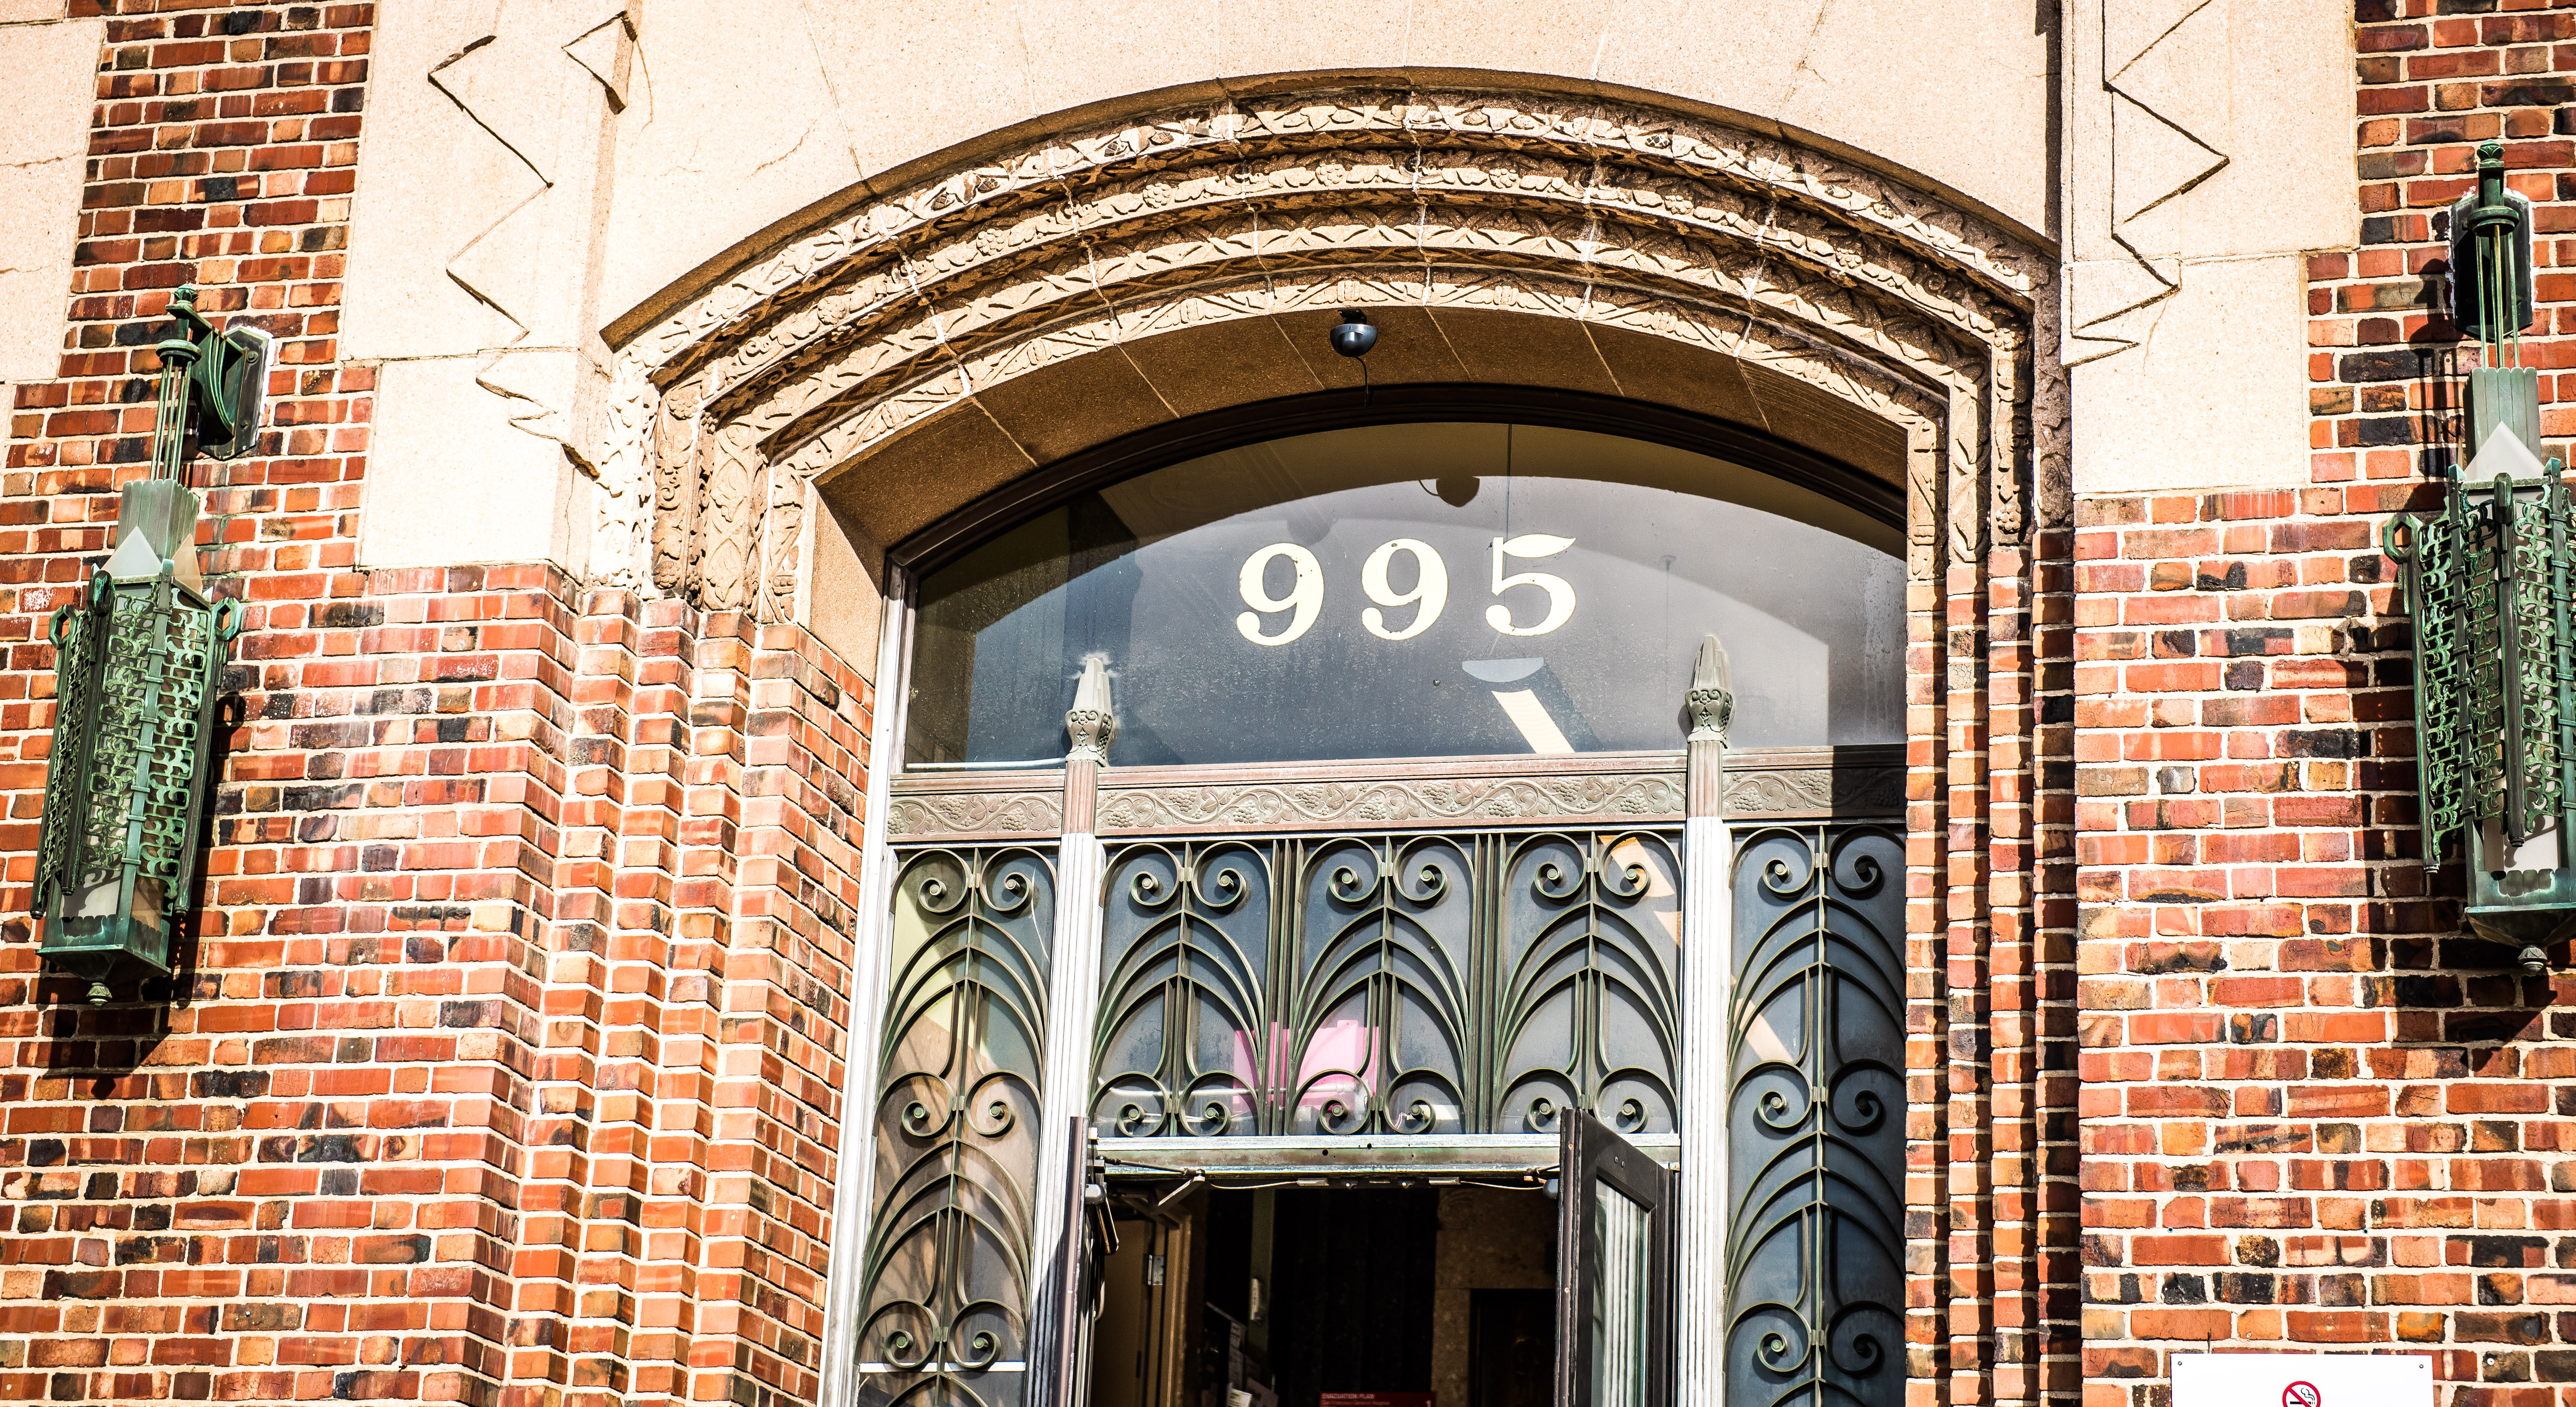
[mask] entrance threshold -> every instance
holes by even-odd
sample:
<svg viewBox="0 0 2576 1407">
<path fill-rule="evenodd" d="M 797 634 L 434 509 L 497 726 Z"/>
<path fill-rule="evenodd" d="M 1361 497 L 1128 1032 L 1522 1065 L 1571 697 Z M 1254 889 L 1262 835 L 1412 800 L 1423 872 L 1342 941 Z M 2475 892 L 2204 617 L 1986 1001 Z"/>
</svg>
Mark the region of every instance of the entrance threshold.
<svg viewBox="0 0 2576 1407">
<path fill-rule="evenodd" d="M 1560 1158 L 1560 1138 L 1555 1134 L 1474 1136 L 1457 1138 L 1220 1136 L 1210 1137 L 1102 1138 L 1094 1146 L 1110 1177 L 1128 1177 L 1179 1174 L 1300 1174 L 1313 1176 L 1471 1174 L 1554 1171 Z M 1678 1167 L 1680 1150 L 1677 1134 L 1638 1135 L 1627 1142 L 1666 1168 Z"/>
</svg>

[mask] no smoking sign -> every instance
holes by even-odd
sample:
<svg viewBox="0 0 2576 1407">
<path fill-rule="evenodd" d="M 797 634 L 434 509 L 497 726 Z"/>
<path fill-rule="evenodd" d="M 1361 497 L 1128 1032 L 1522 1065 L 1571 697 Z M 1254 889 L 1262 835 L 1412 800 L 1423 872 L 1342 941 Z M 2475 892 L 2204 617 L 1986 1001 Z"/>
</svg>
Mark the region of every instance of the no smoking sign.
<svg viewBox="0 0 2576 1407">
<path fill-rule="evenodd" d="M 2420 1354 L 2376 1354 L 2178 1353 L 2171 1356 L 2173 1407 L 2434 1407 L 2431 1357 Z"/>
</svg>

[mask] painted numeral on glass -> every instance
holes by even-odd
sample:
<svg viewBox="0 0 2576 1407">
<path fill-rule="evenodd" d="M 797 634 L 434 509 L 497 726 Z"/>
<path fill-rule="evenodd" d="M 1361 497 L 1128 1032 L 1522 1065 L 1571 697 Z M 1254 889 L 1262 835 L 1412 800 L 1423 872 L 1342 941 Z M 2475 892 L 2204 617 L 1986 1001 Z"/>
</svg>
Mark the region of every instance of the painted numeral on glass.
<svg viewBox="0 0 2576 1407">
<path fill-rule="evenodd" d="M 1262 646 L 1280 646 L 1296 640 L 1310 629 L 1319 613 L 1323 596 L 1321 564 L 1311 551 L 1295 544 L 1281 543 L 1262 548 L 1247 559 L 1239 572 L 1239 589 L 1242 600 L 1254 609 L 1240 614 L 1235 621 L 1239 632 L 1247 639 Z M 1279 557 L 1289 560 L 1295 577 L 1287 598 L 1273 598 L 1268 593 L 1265 579 L 1271 562 Z M 1263 635 L 1264 616 L 1283 611 L 1294 611 L 1285 628 L 1277 635 Z"/>
<path fill-rule="evenodd" d="M 1382 543 L 1363 564 L 1360 586 L 1374 604 L 1360 612 L 1363 625 L 1375 637 L 1393 642 L 1415 638 L 1431 628 L 1445 608 L 1449 583 L 1445 562 L 1427 542 L 1406 538 Z M 1249 641 L 1265 646 L 1285 645 L 1308 633 L 1320 613 L 1324 591 L 1320 562 L 1310 550 L 1296 544 L 1280 543 L 1261 548 L 1245 561 L 1239 573 L 1239 593 L 1250 609 L 1236 617 L 1237 630 Z M 1547 595 L 1547 611 L 1535 625 L 1516 626 L 1510 606 L 1496 603 L 1485 611 L 1488 626 L 1505 635 L 1524 638 L 1552 633 L 1566 624 L 1577 606 L 1576 590 L 1563 577 L 1537 572 L 1506 573 L 1507 559 L 1552 557 L 1575 544 L 1573 538 L 1537 533 L 1492 539 L 1492 588 L 1496 597 L 1518 587 L 1535 587 Z M 1266 578 L 1272 561 L 1285 558 L 1294 576 L 1289 594 L 1283 598 L 1270 596 Z M 1412 556 L 1416 570 L 1414 586 L 1399 593 L 1390 583 L 1391 565 L 1399 552 Z M 1400 630 L 1389 630 L 1385 610 L 1413 605 L 1417 614 Z M 1264 634 L 1265 618 L 1284 611 L 1293 613 L 1278 634 Z"/>
<path fill-rule="evenodd" d="M 1536 625 L 1525 627 L 1514 625 L 1511 608 L 1502 604 L 1491 605 L 1486 612 L 1487 623 L 1502 634 L 1518 637 L 1545 635 L 1560 628 L 1569 620 L 1576 606 L 1576 594 L 1571 584 L 1559 576 L 1533 572 L 1505 574 L 1506 558 L 1540 558 L 1554 555 L 1573 545 L 1575 539 L 1545 534 L 1526 534 L 1509 538 L 1492 538 L 1493 593 L 1498 597 L 1511 588 L 1530 586 L 1543 590 L 1548 596 L 1548 611 Z"/>
<path fill-rule="evenodd" d="M 1429 544 L 1413 539 L 1396 539 L 1380 545 L 1365 562 L 1361 574 L 1362 591 L 1376 604 L 1361 611 L 1364 628 L 1382 640 L 1401 641 L 1420 635 L 1436 621 L 1445 606 L 1449 580 L 1444 561 Z M 1416 583 L 1409 591 L 1398 593 L 1391 588 L 1388 569 L 1398 551 L 1412 555 L 1416 569 Z M 1380 607 L 1395 608 L 1410 604 L 1419 606 L 1411 622 L 1400 630 L 1388 630 Z"/>
</svg>

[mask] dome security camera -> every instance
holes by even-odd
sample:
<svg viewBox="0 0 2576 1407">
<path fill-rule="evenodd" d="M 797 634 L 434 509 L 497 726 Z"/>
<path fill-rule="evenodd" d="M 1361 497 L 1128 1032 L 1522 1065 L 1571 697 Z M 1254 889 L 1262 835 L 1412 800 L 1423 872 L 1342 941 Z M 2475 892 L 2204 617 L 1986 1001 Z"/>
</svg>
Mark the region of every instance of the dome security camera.
<svg viewBox="0 0 2576 1407">
<path fill-rule="evenodd" d="M 1375 346 L 1379 332 L 1369 321 L 1365 311 L 1345 309 L 1340 311 L 1341 322 L 1328 331 L 1328 340 L 1333 350 L 1341 356 L 1351 358 L 1363 357 Z"/>
</svg>

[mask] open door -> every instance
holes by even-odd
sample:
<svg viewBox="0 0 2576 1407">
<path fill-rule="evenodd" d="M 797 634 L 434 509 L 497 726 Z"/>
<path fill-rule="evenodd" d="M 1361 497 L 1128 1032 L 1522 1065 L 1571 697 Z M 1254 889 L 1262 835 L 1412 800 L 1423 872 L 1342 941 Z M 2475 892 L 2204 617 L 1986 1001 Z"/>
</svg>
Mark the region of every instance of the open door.
<svg viewBox="0 0 2576 1407">
<path fill-rule="evenodd" d="M 1099 1307 L 1103 1263 L 1117 1248 L 1117 1232 L 1101 1171 L 1092 1154 L 1088 1122 L 1079 1116 L 1069 1119 L 1067 1133 L 1072 1143 L 1067 1184 L 1060 1193 L 1068 1199 L 1063 1236 L 1055 1266 L 1049 1268 L 1037 1337 L 1047 1358 L 1047 1372 L 1029 1407 L 1081 1407 L 1089 1396 L 1092 1323 Z"/>
<path fill-rule="evenodd" d="M 1567 1111 L 1562 1134 L 1558 1246 L 1558 1309 L 1556 1407 L 1670 1407 L 1671 1362 L 1675 1178 L 1649 1157 L 1585 1113 Z"/>
</svg>

